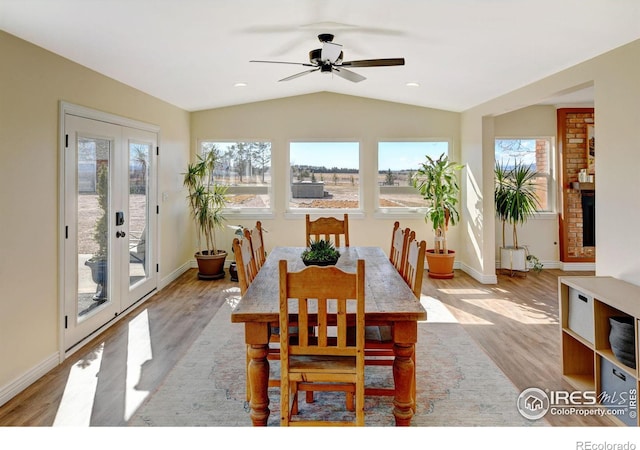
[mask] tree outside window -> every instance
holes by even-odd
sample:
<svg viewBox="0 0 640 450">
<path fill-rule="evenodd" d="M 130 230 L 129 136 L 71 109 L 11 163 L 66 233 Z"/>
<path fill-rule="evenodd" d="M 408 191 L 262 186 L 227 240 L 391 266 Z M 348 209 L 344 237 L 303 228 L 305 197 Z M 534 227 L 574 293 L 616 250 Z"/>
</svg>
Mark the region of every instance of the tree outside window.
<svg viewBox="0 0 640 450">
<path fill-rule="evenodd" d="M 242 211 L 270 209 L 272 204 L 271 195 L 271 143 L 260 141 L 236 141 L 232 142 L 218 141 L 201 141 L 200 146 L 200 152 L 204 155 L 211 151 L 217 151 L 221 162 L 213 176 L 218 178 L 219 182 L 229 186 L 227 193 L 228 200 L 227 207 L 233 209 L 238 209 Z"/>
<path fill-rule="evenodd" d="M 554 208 L 553 195 L 553 173 L 552 142 L 551 138 L 520 138 L 516 139 L 495 139 L 495 160 L 507 169 L 511 168 L 518 162 L 530 166 L 537 174 L 535 181 L 535 194 L 539 203 L 539 207 L 538 212 L 552 212 Z"/>
</svg>

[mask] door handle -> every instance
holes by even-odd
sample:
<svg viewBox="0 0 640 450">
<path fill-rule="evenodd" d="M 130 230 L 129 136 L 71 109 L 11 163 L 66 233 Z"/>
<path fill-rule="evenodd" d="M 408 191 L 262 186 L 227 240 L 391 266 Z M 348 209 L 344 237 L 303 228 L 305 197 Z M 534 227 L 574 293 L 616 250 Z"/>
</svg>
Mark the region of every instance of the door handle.
<svg viewBox="0 0 640 450">
<path fill-rule="evenodd" d="M 116 235 L 117 238 L 124 237 L 126 236 L 126 233 L 123 231 L 118 231 L 117 230 Z"/>
</svg>

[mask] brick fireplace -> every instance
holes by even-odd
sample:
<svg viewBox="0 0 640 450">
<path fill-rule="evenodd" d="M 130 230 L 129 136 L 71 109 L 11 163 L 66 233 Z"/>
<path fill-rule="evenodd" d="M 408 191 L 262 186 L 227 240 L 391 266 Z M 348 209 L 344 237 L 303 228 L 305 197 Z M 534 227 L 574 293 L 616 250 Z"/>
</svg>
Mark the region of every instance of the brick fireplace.
<svg viewBox="0 0 640 450">
<path fill-rule="evenodd" d="M 594 125 L 594 108 L 562 108 L 557 110 L 558 142 L 559 151 L 561 156 L 561 195 L 562 209 L 560 213 L 560 259 L 564 262 L 595 262 L 595 183 L 579 182 L 579 174 L 581 169 L 587 169 L 588 165 L 587 152 L 587 125 Z"/>
</svg>

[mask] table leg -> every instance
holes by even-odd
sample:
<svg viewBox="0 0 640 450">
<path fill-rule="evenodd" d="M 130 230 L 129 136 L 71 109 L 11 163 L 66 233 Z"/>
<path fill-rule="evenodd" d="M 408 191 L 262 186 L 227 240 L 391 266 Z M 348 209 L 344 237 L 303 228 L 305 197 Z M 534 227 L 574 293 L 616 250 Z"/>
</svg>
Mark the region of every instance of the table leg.
<svg viewBox="0 0 640 450">
<path fill-rule="evenodd" d="M 248 350 L 250 360 L 248 368 L 248 376 L 250 380 L 251 395 L 250 406 L 251 410 L 250 415 L 254 426 L 266 426 L 270 414 L 268 392 L 269 370 L 269 363 L 267 358 L 268 352 L 268 344 L 250 344 Z"/>
<path fill-rule="evenodd" d="M 414 403 L 412 390 L 415 367 L 412 357 L 414 350 L 414 344 L 396 344 L 394 346 L 394 351 L 395 357 L 393 365 L 393 374 L 395 386 L 394 408 L 393 412 L 396 420 L 396 426 L 409 426 L 414 413 L 413 408 Z"/>
</svg>

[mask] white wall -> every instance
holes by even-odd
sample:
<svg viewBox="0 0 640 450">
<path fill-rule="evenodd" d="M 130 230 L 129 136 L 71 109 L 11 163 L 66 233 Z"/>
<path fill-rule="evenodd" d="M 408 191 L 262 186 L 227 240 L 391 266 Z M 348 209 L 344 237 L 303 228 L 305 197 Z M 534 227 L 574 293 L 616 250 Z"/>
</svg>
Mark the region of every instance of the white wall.
<svg viewBox="0 0 640 450">
<path fill-rule="evenodd" d="M 58 362 L 60 314 L 58 308 L 58 244 L 61 231 L 58 227 L 58 160 L 59 101 L 64 101 L 119 115 L 160 126 L 159 186 L 169 197 L 161 204 L 160 234 L 171 238 L 162 240 L 160 247 L 160 280 L 166 280 L 190 259 L 186 242 L 190 242 L 192 233 L 183 198 L 177 184 L 176 167 L 184 166 L 189 157 L 189 113 L 0 31 L 0 53 L 2 60 L 0 77 L 0 249 L 0 401 L 19 387 L 19 381 Z"/>
</svg>

